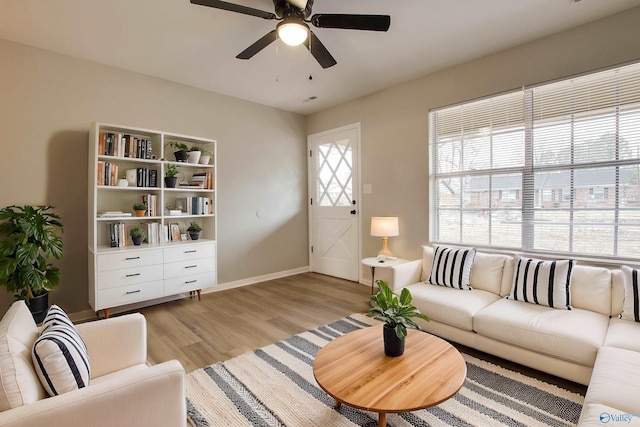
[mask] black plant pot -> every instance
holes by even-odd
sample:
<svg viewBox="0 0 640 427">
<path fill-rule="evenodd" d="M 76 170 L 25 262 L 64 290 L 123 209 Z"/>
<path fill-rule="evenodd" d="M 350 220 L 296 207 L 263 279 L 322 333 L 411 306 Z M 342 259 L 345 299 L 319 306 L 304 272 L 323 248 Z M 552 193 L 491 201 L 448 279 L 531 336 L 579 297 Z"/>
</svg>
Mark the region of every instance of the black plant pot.
<svg viewBox="0 0 640 427">
<path fill-rule="evenodd" d="M 193 240 L 198 240 L 199 238 L 200 232 L 189 232 L 192 241 Z"/>
<path fill-rule="evenodd" d="M 181 150 L 179 151 L 174 152 L 174 157 L 175 155 L 176 162 L 187 162 L 188 156 L 189 155 L 187 151 Z"/>
<path fill-rule="evenodd" d="M 133 238 L 132 236 L 132 240 L 135 246 L 136 244 L 136 246 L 140 245 L 143 240 L 143 238 L 141 237 L 137 238 Z"/>
<path fill-rule="evenodd" d="M 398 338 L 395 332 L 395 328 L 390 327 L 385 324 L 383 328 L 384 345 L 385 351 L 385 355 L 392 357 L 396 357 L 402 355 L 404 351 L 405 340 Z"/>
<path fill-rule="evenodd" d="M 34 319 L 35 323 L 41 323 L 44 319 L 48 310 L 49 305 L 48 302 L 48 292 L 38 295 L 33 298 L 29 300 L 28 305 Z"/>
<path fill-rule="evenodd" d="M 177 177 L 173 176 L 174 177 L 166 177 L 164 178 L 165 182 L 165 187 L 168 188 L 175 188 L 177 184 Z"/>
</svg>

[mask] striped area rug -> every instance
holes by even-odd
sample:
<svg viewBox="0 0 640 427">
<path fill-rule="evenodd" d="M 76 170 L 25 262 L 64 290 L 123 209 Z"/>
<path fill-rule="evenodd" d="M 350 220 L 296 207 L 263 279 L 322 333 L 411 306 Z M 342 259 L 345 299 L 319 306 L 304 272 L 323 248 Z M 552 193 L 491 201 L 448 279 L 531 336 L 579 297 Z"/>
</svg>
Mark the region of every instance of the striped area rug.
<svg viewBox="0 0 640 427">
<path fill-rule="evenodd" d="M 355 314 L 338 321 L 297 335 L 224 362 L 211 365 L 188 374 L 186 380 L 187 409 L 190 423 L 195 426 L 289 426 L 293 427 L 340 426 L 377 426 L 377 414 L 342 405 L 339 410 L 334 409 L 335 401 L 319 388 L 313 376 L 312 367 L 314 358 L 319 349 L 336 337 L 356 329 L 373 325 L 376 321 L 363 315 Z M 569 426 L 577 424 L 583 400 L 582 396 L 467 355 L 463 354 L 468 370 L 467 379 L 457 395 L 436 407 L 413 412 L 387 415 L 388 426 Z"/>
</svg>

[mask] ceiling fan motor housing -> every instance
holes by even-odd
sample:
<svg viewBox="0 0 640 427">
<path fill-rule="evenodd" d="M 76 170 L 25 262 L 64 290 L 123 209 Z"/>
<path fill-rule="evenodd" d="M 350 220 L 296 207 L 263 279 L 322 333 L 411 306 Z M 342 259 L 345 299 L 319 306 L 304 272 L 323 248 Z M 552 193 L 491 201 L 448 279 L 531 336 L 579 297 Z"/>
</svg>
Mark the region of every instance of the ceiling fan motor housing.
<svg viewBox="0 0 640 427">
<path fill-rule="evenodd" d="M 302 20 L 307 19 L 311 14 L 314 0 L 307 0 L 306 7 L 302 10 L 289 3 L 287 0 L 273 0 L 275 12 L 279 19 L 285 19 L 289 17 L 296 17 Z"/>
</svg>

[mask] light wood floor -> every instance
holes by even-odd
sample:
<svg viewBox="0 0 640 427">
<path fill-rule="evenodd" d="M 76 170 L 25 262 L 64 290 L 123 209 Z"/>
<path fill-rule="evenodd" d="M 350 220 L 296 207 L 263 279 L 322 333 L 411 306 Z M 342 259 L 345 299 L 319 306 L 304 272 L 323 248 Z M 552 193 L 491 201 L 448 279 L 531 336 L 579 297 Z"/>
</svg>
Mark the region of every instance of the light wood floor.
<svg viewBox="0 0 640 427">
<path fill-rule="evenodd" d="M 367 313 L 370 288 L 357 283 L 314 273 L 305 273 L 297 275 L 224 291 L 203 294 L 201 303 L 194 299 L 185 299 L 149 307 L 139 310 L 146 316 L 148 331 L 148 358 L 150 363 L 154 364 L 173 359 L 180 361 L 187 372 L 230 358 L 331 322 L 354 313 Z"/>
<path fill-rule="evenodd" d="M 148 361 L 155 364 L 174 359 L 179 360 L 187 372 L 240 355 L 313 328 L 332 322 L 353 313 L 366 313 L 369 308 L 370 287 L 353 282 L 314 273 L 306 273 L 215 293 L 203 294 L 201 303 L 197 299 L 185 299 L 149 307 L 139 310 L 146 316 L 148 331 Z M 460 351 L 524 374 L 584 395 L 586 387 L 458 344 L 452 343 Z"/>
</svg>

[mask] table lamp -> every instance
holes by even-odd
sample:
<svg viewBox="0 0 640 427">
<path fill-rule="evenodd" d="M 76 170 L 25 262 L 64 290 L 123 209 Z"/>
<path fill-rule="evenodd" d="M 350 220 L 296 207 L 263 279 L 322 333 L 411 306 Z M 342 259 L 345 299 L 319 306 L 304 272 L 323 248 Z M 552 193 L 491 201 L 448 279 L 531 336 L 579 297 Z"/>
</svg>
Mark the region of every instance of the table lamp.
<svg viewBox="0 0 640 427">
<path fill-rule="evenodd" d="M 398 217 L 371 217 L 371 230 L 370 232 L 371 236 L 382 238 L 382 248 L 377 255 L 383 255 L 387 257 L 393 257 L 388 247 L 388 237 L 399 236 Z"/>
</svg>

